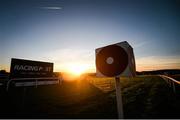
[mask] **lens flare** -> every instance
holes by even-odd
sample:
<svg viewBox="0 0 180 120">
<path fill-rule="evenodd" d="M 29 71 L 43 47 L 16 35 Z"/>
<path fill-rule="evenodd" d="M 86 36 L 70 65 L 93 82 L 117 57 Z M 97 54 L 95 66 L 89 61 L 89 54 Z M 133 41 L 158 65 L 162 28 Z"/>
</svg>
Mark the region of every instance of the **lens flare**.
<svg viewBox="0 0 180 120">
<path fill-rule="evenodd" d="M 81 74 L 85 73 L 88 67 L 87 65 L 83 64 L 70 64 L 68 67 L 68 72 L 76 76 L 80 76 Z"/>
</svg>

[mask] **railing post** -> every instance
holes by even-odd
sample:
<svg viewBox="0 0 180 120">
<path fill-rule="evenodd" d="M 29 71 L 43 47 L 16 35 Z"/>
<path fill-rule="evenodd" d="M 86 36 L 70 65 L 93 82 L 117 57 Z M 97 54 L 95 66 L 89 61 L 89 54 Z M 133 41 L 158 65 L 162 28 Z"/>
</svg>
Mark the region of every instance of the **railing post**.
<svg viewBox="0 0 180 120">
<path fill-rule="evenodd" d="M 59 85 L 61 85 L 61 78 L 57 78 L 59 79 Z"/>
<path fill-rule="evenodd" d="M 171 86 L 171 80 L 168 79 L 169 85 L 170 88 Z"/>
<path fill-rule="evenodd" d="M 37 78 L 36 80 L 36 89 L 37 87 Z"/>
<path fill-rule="evenodd" d="M 164 75 L 160 75 L 160 77 L 162 77 L 166 82 L 167 80 L 167 82 L 170 88 L 171 86 L 172 88 L 174 93 L 177 93 L 179 91 L 177 90 L 180 86 L 180 81 L 178 81 L 170 77 Z"/>
<path fill-rule="evenodd" d="M 172 85 L 174 93 L 176 93 L 176 87 L 174 82 L 173 81 L 173 85 Z"/>
<path fill-rule="evenodd" d="M 61 84 L 61 78 L 58 78 L 59 84 L 60 86 Z"/>
<path fill-rule="evenodd" d="M 9 85 L 12 80 L 10 79 L 7 83 L 6 91 L 8 91 L 9 87 Z"/>
</svg>

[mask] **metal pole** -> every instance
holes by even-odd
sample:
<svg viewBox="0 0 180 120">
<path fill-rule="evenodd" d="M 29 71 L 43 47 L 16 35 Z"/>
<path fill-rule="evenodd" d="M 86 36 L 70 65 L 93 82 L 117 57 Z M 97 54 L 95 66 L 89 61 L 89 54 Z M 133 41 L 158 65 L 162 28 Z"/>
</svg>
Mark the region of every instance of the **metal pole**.
<svg viewBox="0 0 180 120">
<path fill-rule="evenodd" d="M 116 84 L 115 82 L 116 86 L 116 95 L 117 105 L 118 117 L 119 119 L 123 119 L 123 110 L 122 97 L 121 90 L 120 77 L 115 77 L 115 80 Z"/>
<path fill-rule="evenodd" d="M 25 98 L 26 92 L 26 88 L 24 86 L 23 90 L 22 103 L 21 110 L 24 110 Z"/>
</svg>

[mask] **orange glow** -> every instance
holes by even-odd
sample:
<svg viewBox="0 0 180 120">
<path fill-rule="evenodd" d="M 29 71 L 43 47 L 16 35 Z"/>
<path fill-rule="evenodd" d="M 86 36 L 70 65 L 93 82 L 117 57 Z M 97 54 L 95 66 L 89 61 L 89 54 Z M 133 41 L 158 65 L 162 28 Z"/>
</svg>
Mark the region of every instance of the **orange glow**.
<svg viewBox="0 0 180 120">
<path fill-rule="evenodd" d="M 85 73 L 88 68 L 88 66 L 84 64 L 70 64 L 69 66 L 68 64 L 67 72 L 68 72 L 74 75 L 75 76 L 79 76 L 84 73 Z"/>
<path fill-rule="evenodd" d="M 82 74 L 87 72 L 88 68 L 89 68 L 87 64 L 77 63 L 73 63 L 66 65 L 65 71 L 63 72 L 62 73 L 62 78 L 66 81 L 68 81 L 81 80 L 81 76 Z"/>
<path fill-rule="evenodd" d="M 180 69 L 180 63 L 179 61 L 180 57 L 178 56 L 150 56 L 148 57 L 140 58 L 136 60 L 136 67 L 137 71 L 149 71 L 153 70 L 168 69 Z"/>
</svg>

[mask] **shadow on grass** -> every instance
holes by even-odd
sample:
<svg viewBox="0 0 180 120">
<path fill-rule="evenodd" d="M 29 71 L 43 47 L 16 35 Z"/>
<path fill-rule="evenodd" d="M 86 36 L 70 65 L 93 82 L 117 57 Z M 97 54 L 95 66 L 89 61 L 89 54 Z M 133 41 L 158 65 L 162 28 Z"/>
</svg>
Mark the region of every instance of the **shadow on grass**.
<svg viewBox="0 0 180 120">
<path fill-rule="evenodd" d="M 51 118 L 70 118 L 85 118 L 83 119 L 93 118 L 100 119 L 98 118 L 109 119 L 113 119 L 117 118 L 116 99 L 115 90 L 110 92 L 105 93 L 100 90 L 87 82 L 88 81 L 81 81 L 65 82 L 61 85 L 51 85 L 34 87 L 18 88 L 11 88 L 8 93 L 1 88 L 0 95 L 0 118 L 44 118 L 42 119 Z M 158 119 L 159 118 L 163 119 L 168 118 L 180 118 L 180 113 L 179 115 L 180 107 L 180 103 L 178 98 L 167 85 L 164 80 L 157 76 L 144 76 L 142 77 L 138 77 L 134 79 L 125 79 L 121 81 L 122 85 L 122 91 L 124 114 L 125 118 L 154 118 Z"/>
</svg>

